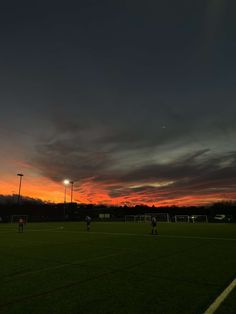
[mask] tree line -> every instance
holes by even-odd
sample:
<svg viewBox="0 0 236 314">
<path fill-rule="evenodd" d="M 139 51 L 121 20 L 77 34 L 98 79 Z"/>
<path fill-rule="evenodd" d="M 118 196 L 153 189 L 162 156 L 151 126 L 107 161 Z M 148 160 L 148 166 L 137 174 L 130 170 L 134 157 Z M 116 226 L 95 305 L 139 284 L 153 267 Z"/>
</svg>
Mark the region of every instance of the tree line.
<svg viewBox="0 0 236 314">
<path fill-rule="evenodd" d="M 213 217 L 216 215 L 225 215 L 231 218 L 231 222 L 236 222 L 236 201 L 224 201 L 202 206 L 172 206 L 160 207 L 143 205 L 143 204 L 132 206 L 123 205 L 121 206 L 111 206 L 98 204 L 60 203 L 43 202 L 42 200 L 22 197 L 20 203 L 17 203 L 15 196 L 6 196 L 0 195 L 0 216 L 3 221 L 7 222 L 11 220 L 12 215 L 28 215 L 30 221 L 40 221 L 67 220 L 83 220 L 86 215 L 90 216 L 94 219 L 99 219 L 100 214 L 109 214 L 111 219 L 120 220 L 124 220 L 125 215 L 143 215 L 149 213 L 168 213 L 172 218 L 176 215 L 206 215 L 209 217 Z"/>
</svg>

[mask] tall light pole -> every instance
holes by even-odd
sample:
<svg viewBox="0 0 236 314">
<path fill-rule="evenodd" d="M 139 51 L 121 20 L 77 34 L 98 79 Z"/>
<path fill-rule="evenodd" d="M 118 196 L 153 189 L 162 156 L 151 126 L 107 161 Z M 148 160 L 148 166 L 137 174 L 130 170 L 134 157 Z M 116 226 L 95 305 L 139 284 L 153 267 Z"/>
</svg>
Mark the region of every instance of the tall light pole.
<svg viewBox="0 0 236 314">
<path fill-rule="evenodd" d="M 16 175 L 20 178 L 19 183 L 19 188 L 18 197 L 18 201 L 17 202 L 19 206 L 21 193 L 22 178 L 24 175 L 21 173 L 19 173 Z"/>
<path fill-rule="evenodd" d="M 66 215 L 65 216 L 66 212 L 66 199 L 67 185 L 71 182 L 67 179 L 66 178 L 63 182 L 64 186 L 64 219 Z"/>
<path fill-rule="evenodd" d="M 72 181 L 70 181 L 71 187 L 71 204 L 73 201 L 73 188 L 74 182 Z"/>
</svg>

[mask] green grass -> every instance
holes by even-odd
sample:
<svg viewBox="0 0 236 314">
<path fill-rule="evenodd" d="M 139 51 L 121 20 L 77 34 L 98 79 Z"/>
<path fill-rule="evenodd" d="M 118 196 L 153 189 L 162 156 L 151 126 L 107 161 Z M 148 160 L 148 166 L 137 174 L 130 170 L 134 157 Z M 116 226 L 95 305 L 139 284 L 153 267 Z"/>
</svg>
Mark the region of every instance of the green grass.
<svg viewBox="0 0 236 314">
<path fill-rule="evenodd" d="M 44 223 L 40 224 L 28 224 L 23 234 L 17 234 L 17 225 L 0 225 L 0 246 L 1 250 L 0 269 L 1 286 L 0 301 L 0 312 L 10 314 L 23 313 L 42 314 L 124 313 L 153 313 L 168 314 L 172 313 L 191 314 L 202 313 L 214 300 L 236 275 L 236 226 L 232 224 L 159 224 L 159 236 L 150 236 L 150 226 L 146 224 L 118 223 L 93 223 L 90 232 L 86 232 L 84 223 Z M 219 310 L 219 314 L 226 313 L 235 313 L 236 300 L 230 296 Z M 59 228 L 63 225 L 64 229 Z"/>
</svg>

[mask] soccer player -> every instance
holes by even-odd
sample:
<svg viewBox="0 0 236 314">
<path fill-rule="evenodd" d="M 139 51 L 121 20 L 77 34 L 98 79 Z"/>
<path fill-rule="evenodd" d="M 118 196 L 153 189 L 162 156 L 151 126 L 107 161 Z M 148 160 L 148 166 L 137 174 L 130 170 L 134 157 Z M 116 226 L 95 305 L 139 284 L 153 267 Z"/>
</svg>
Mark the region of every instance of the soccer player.
<svg viewBox="0 0 236 314">
<path fill-rule="evenodd" d="M 92 220 L 90 216 L 86 216 L 85 220 L 86 222 L 87 227 L 87 231 L 90 231 L 90 224 Z"/>
<path fill-rule="evenodd" d="M 156 234 L 157 236 L 157 221 L 156 217 L 153 216 L 151 219 L 152 230 L 152 234 Z"/>
<path fill-rule="evenodd" d="M 24 219 L 22 217 L 19 219 L 18 226 L 18 231 L 19 233 L 23 233 L 24 227 Z"/>
</svg>

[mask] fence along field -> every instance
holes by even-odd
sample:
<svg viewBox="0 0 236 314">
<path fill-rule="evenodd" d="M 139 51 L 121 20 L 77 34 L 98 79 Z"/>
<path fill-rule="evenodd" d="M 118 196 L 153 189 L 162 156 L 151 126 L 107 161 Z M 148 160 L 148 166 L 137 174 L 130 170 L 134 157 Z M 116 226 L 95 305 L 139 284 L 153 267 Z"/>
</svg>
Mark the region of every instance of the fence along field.
<svg viewBox="0 0 236 314">
<path fill-rule="evenodd" d="M 162 223 L 158 225 L 159 236 L 154 236 L 150 234 L 151 229 L 149 223 L 92 223 L 90 232 L 86 232 L 85 223 L 27 223 L 24 234 L 18 234 L 16 224 L 4 224 L 0 226 L 0 242 L 1 250 L 0 271 L 1 279 L 0 312 L 9 314 L 22 313 L 71 313 L 179 313 L 204 313 L 207 309 L 235 277 L 236 253 L 236 228 L 234 224 L 181 223 Z M 235 302 L 231 301 L 226 313 L 235 310 Z"/>
</svg>

